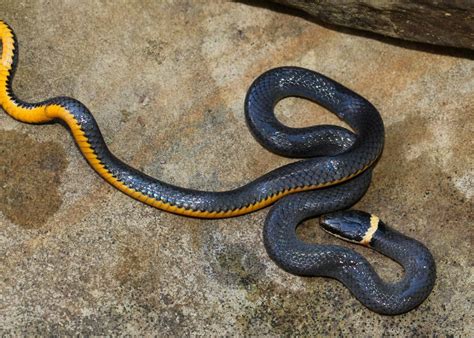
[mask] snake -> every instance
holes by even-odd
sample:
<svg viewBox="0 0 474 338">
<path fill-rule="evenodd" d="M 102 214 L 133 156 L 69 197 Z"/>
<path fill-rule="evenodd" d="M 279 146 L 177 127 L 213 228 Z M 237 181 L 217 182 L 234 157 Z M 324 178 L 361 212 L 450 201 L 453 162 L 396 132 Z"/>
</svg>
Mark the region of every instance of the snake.
<svg viewBox="0 0 474 338">
<path fill-rule="evenodd" d="M 369 220 L 357 222 L 342 228 L 327 226 L 336 223 L 330 216 L 322 216 L 321 224 L 325 230 L 344 239 L 352 238 L 343 231 L 353 228 L 366 229 L 367 235 L 361 237 L 361 244 L 369 246 L 398 261 L 405 269 L 404 279 L 396 283 L 388 283 L 382 280 L 365 259 L 354 251 L 340 246 L 307 244 L 296 237 L 296 227 L 306 219 L 347 209 L 354 204 L 364 195 L 370 184 L 373 168 L 383 149 L 384 139 L 384 126 L 380 113 L 369 101 L 335 81 L 317 72 L 294 66 L 274 68 L 264 73 L 254 80 L 247 92 L 244 104 L 245 118 L 251 133 L 263 147 L 277 154 L 295 159 L 295 161 L 272 170 L 252 181 L 227 191 L 205 191 L 176 186 L 152 177 L 123 162 L 108 149 L 94 116 L 83 103 L 71 97 L 61 96 L 34 103 L 25 102 L 14 94 L 12 84 L 18 61 L 18 42 L 12 27 L 0 20 L 0 37 L 2 44 L 0 67 L 0 104 L 4 111 L 15 119 L 26 123 L 39 124 L 58 121 L 67 126 L 78 148 L 91 167 L 106 181 L 130 197 L 167 212 L 190 217 L 205 218 L 224 218 L 242 215 L 273 205 L 266 219 L 263 234 L 264 244 L 271 259 L 284 270 L 297 275 L 326 276 L 340 280 L 359 301 L 373 311 L 383 314 L 396 314 L 409 311 L 424 301 L 433 288 L 435 272 L 434 261 L 429 251 L 420 243 L 406 238 L 385 226 L 375 225 Z M 277 103 L 286 97 L 299 97 L 313 102 L 333 113 L 348 125 L 350 129 L 333 125 L 319 125 L 302 128 L 292 128 L 283 124 L 276 118 L 274 110 Z M 344 213 L 334 217 L 342 223 L 351 217 Z"/>
</svg>

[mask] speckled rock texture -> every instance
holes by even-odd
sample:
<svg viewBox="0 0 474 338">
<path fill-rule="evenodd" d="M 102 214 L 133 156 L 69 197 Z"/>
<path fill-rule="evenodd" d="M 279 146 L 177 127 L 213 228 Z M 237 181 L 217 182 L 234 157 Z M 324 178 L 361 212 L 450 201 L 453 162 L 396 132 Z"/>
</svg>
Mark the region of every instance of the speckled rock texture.
<svg viewBox="0 0 474 338">
<path fill-rule="evenodd" d="M 389 224 L 428 245 L 437 261 L 438 277 L 433 293 L 419 308 L 402 316 L 388 317 L 369 312 L 337 281 L 321 278 L 300 278 L 280 270 L 267 256 L 260 236 L 267 209 L 239 218 L 210 221 L 180 217 L 145 206 L 114 189 L 93 172 L 77 150 L 69 133 L 60 124 L 40 125 L 21 124 L 0 111 L 0 333 L 23 334 L 244 335 L 433 335 L 473 335 L 473 197 L 474 63 L 470 56 L 456 51 L 417 49 L 328 29 L 287 13 L 245 3 L 174 1 L 0 1 L 1 17 L 13 26 L 20 40 L 21 57 L 14 90 L 25 100 L 38 100 L 59 95 L 73 96 L 87 105 L 94 113 L 111 150 L 122 159 L 149 174 L 186 187 L 221 190 L 237 186 L 291 160 L 265 152 L 251 136 L 244 122 L 243 103 L 247 87 L 261 73 L 276 66 L 296 65 L 322 72 L 366 97 L 380 110 L 386 125 L 386 146 L 375 171 L 372 186 L 357 207 L 377 214 Z M 339 243 L 364 253 L 383 277 L 392 281 L 403 274 L 399 265 L 367 249 L 344 243 L 320 230 L 316 220 L 309 220 L 298 230 L 300 237 L 315 243 Z M 321 107 L 299 99 L 287 99 L 277 106 L 278 117 L 290 126 L 340 122 Z"/>
<path fill-rule="evenodd" d="M 332 24 L 374 32 L 393 37 L 407 40 L 447 46 L 474 49 L 474 2 L 470 0 L 446 0 L 442 1 L 426 0 L 368 0 L 346 1 L 318 0 L 269 0 L 271 1 L 300 9 L 320 20 Z"/>
</svg>

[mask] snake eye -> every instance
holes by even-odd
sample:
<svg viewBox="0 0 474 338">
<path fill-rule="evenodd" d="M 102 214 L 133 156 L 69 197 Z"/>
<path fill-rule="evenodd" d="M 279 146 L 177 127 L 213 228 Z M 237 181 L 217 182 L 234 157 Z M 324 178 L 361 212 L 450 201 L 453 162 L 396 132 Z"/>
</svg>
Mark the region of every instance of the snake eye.
<svg viewBox="0 0 474 338">
<path fill-rule="evenodd" d="M 320 224 L 324 230 L 332 234 L 345 240 L 358 243 L 362 243 L 365 235 L 367 234 L 371 226 L 371 215 L 365 212 L 356 210 L 349 210 L 323 215 L 320 219 Z"/>
</svg>

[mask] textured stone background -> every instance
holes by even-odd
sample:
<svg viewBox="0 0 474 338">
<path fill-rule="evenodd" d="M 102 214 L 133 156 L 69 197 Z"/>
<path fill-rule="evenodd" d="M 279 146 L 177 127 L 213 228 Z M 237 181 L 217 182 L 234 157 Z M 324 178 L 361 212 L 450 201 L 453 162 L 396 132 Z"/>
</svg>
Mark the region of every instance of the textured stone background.
<svg viewBox="0 0 474 338">
<path fill-rule="evenodd" d="M 445 46 L 464 48 L 474 50 L 474 2 L 470 0 L 447 0 L 443 1 L 425 0 L 364 0 L 348 1 L 320 0 L 266 0 L 297 8 L 308 13 L 322 22 L 374 32 L 393 37 L 411 41 L 415 41 Z"/>
<path fill-rule="evenodd" d="M 189 187 L 208 189 L 233 188 L 289 161 L 262 150 L 247 131 L 243 115 L 243 99 L 250 82 L 265 70 L 282 65 L 298 65 L 320 71 L 361 93 L 378 107 L 386 124 L 387 139 L 384 154 L 376 169 L 373 185 L 358 207 L 374 212 L 403 232 L 423 241 L 432 251 L 438 264 L 438 281 L 429 299 L 413 312 L 395 317 L 383 317 L 365 310 L 337 280 L 294 277 L 277 268 L 267 256 L 261 241 L 261 229 L 267 210 L 234 219 L 203 221 L 164 213 L 133 200 L 109 186 L 91 170 L 76 149 L 68 132 L 59 124 L 36 126 L 19 123 L 0 113 L 0 304 L 0 329 L 1 333 L 106 334 L 110 333 L 151 334 L 359 334 L 473 334 L 473 180 L 474 62 L 464 55 L 451 51 L 403 48 L 411 45 L 395 44 L 321 27 L 301 18 L 244 3 L 128 1 L 0 1 L 1 17 L 13 26 L 21 43 L 21 60 L 14 89 L 23 99 L 38 100 L 57 95 L 73 96 L 86 104 L 94 113 L 111 148 L 121 158 L 153 176 Z M 297 126 L 336 121 L 324 109 L 298 99 L 288 99 L 278 105 L 278 115 L 286 124 Z M 386 279 L 396 279 L 403 272 L 394 262 L 359 247 Z M 301 236 L 315 242 L 341 243 L 319 230 L 315 219 L 302 226 Z"/>
</svg>

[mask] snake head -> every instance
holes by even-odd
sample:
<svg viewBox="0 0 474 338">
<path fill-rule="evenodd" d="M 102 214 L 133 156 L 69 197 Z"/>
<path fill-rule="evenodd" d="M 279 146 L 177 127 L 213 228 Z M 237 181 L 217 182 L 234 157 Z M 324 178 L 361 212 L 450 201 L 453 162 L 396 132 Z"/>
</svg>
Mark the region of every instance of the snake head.
<svg viewBox="0 0 474 338">
<path fill-rule="evenodd" d="M 320 224 L 324 230 L 335 236 L 348 241 L 367 246 L 369 246 L 373 236 L 378 227 L 379 221 L 378 217 L 362 211 L 354 210 L 350 210 L 346 211 L 342 211 L 323 215 L 320 219 Z"/>
</svg>

